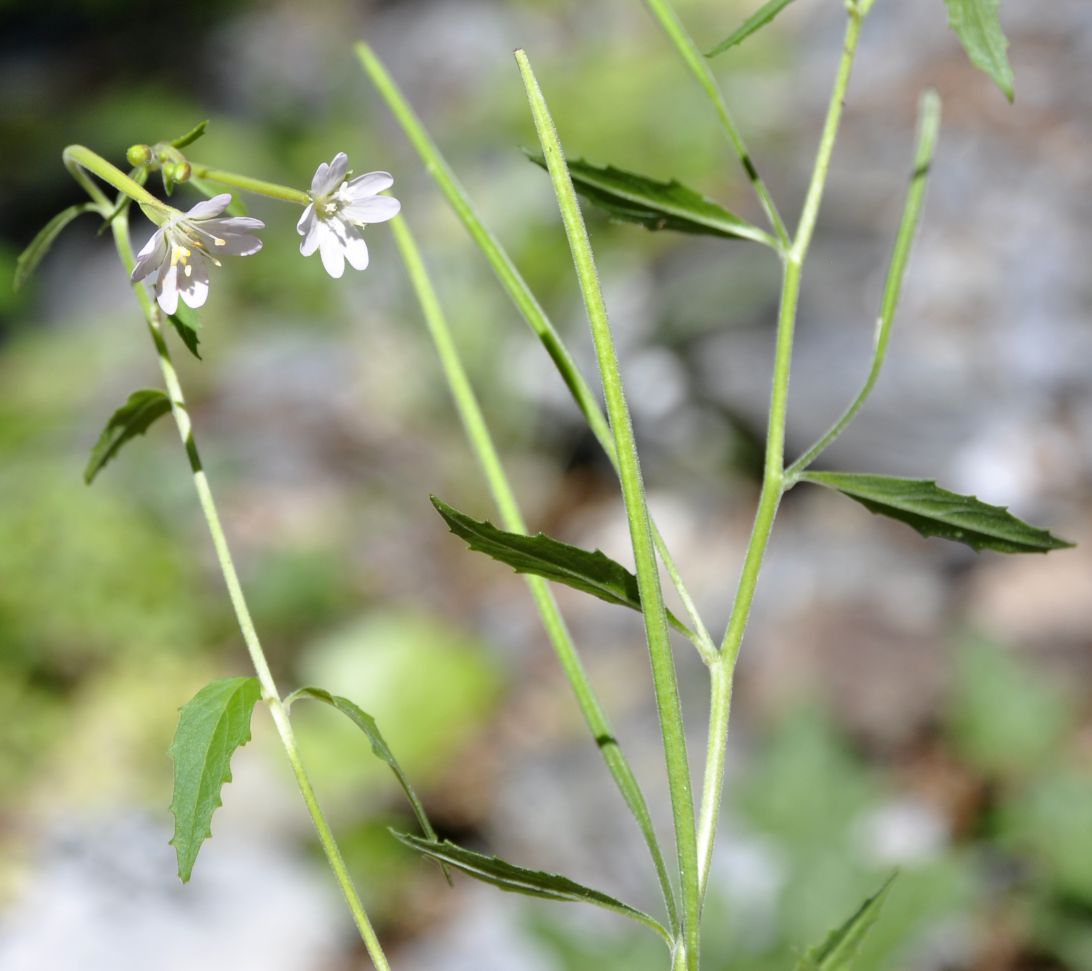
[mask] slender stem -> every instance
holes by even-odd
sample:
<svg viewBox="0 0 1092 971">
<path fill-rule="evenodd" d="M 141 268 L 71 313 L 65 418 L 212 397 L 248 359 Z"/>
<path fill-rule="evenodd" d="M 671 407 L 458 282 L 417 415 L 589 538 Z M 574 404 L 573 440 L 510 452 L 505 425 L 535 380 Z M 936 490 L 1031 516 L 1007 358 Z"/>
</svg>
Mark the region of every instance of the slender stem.
<svg viewBox="0 0 1092 971">
<path fill-rule="evenodd" d="M 161 314 L 142 283 L 133 283 L 133 290 L 144 313 L 170 399 L 174 418 L 190 464 L 194 483 L 242 636 L 282 743 L 329 864 L 345 898 L 362 939 L 377 971 L 390 971 L 390 966 L 365 910 L 301 761 L 287 711 L 282 702 L 257 634 L 238 576 L 206 474 L 203 469 L 183 393 L 162 329 Z M 117 252 L 127 273 L 131 274 L 135 264 L 126 214 L 122 213 L 110 220 Z M 103 214 L 110 212 L 108 202 Z"/>
<path fill-rule="evenodd" d="M 517 50 L 515 56 L 521 73 L 540 142 L 559 205 L 595 346 L 606 405 L 619 463 L 619 475 L 635 562 L 672 804 L 683 904 L 683 930 L 689 971 L 698 969 L 700 916 L 695 819 L 684 726 L 677 681 L 638 454 L 614 344 L 585 225 L 553 120 L 524 51 Z"/>
<path fill-rule="evenodd" d="M 567 348 L 526 282 L 497 238 L 481 221 L 465 191 L 386 68 L 366 43 L 358 42 L 356 51 L 362 66 L 385 101 L 440 190 L 489 263 L 502 286 L 549 355 L 593 434 L 616 471 L 618 466 L 613 437 L 596 395 L 588 385 Z M 690 638 L 706 663 L 711 664 L 716 658 L 716 647 L 696 608 L 662 534 L 653 521 L 653 538 L 662 562 L 678 593 L 690 620 L 691 630 Z"/>
<path fill-rule="evenodd" d="M 706 840 L 701 842 L 706 878 L 712 854 L 724 776 L 724 760 L 734 672 L 750 614 L 761 567 L 785 484 L 784 450 L 790 371 L 803 265 L 814 229 L 836 139 L 863 16 L 853 1 L 846 5 L 849 17 L 843 49 L 814 166 L 796 237 L 784 257 L 762 488 L 730 618 L 720 649 L 720 669 L 713 667 L 711 712 L 699 827 Z"/>
<path fill-rule="evenodd" d="M 928 178 L 938 136 L 940 120 L 940 99 L 934 90 L 923 93 L 919 106 L 918 131 L 913 171 L 888 270 L 876 329 L 873 355 L 869 373 L 858 395 L 826 433 L 786 470 L 786 488 L 791 488 L 797 479 L 849 426 L 870 395 L 881 373 L 916 231 L 921 216 Z"/>
<path fill-rule="evenodd" d="M 422 258 L 408 226 L 401 216 L 390 222 L 392 230 L 420 305 L 468 439 L 481 467 L 505 529 L 525 535 L 527 530 L 516 499 Z M 678 933 L 678 910 L 674 892 L 645 798 L 594 691 L 548 583 L 539 577 L 528 574 L 525 579 L 535 601 L 548 635 L 572 687 L 584 718 L 621 793 L 638 824 L 650 852 L 664 899 L 672 934 Z"/>
<path fill-rule="evenodd" d="M 675 46 L 684 61 L 712 104 L 722 127 L 745 173 L 783 249 L 790 245 L 788 232 L 776 205 L 754 164 L 741 134 L 735 124 L 707 60 L 697 47 L 668 0 L 645 0 L 646 5 Z"/>
<path fill-rule="evenodd" d="M 62 156 L 64 163 L 72 175 L 88 192 L 96 203 L 109 205 L 100 190 L 85 176 L 84 171 L 91 172 L 107 183 L 134 200 L 146 211 L 150 208 L 149 218 L 154 213 L 162 219 L 171 213 L 172 209 L 154 196 L 142 185 L 89 149 L 80 145 L 70 145 L 64 149 Z"/>
<path fill-rule="evenodd" d="M 312 201 L 308 193 L 295 188 L 209 167 L 197 162 L 190 161 L 193 174 L 199 178 L 279 200 L 306 206 Z"/>
</svg>

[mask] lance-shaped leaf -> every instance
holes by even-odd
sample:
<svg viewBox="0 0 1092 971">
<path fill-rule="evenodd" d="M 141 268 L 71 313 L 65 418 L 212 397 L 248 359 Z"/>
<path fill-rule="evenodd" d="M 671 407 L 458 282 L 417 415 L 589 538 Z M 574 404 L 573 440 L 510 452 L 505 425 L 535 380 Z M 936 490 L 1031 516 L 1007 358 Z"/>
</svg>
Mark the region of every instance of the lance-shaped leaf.
<svg viewBox="0 0 1092 971">
<path fill-rule="evenodd" d="M 170 322 L 187 348 L 196 358 L 201 359 L 199 351 L 199 339 L 200 321 L 196 311 L 180 303 L 175 313 L 167 316 Z"/>
<path fill-rule="evenodd" d="M 769 0 L 754 14 L 745 21 L 736 31 L 706 54 L 710 58 L 714 57 L 734 46 L 739 44 L 754 33 L 769 23 L 786 7 L 794 0 Z"/>
<path fill-rule="evenodd" d="M 867 899 L 849 919 L 829 934 L 823 943 L 812 949 L 798 962 L 796 971 L 851 971 L 859 946 L 875 923 L 887 894 L 897 874 L 892 874 L 877 893 Z"/>
<path fill-rule="evenodd" d="M 373 752 L 377 757 L 388 764 L 407 798 L 422 830 L 431 841 L 438 841 L 438 836 L 428 817 L 423 805 L 409 779 L 382 735 L 375 718 L 346 698 L 334 695 L 323 689 L 309 686 L 298 689 L 289 697 L 288 702 L 305 697 L 321 701 L 346 715 L 367 737 Z M 446 866 L 440 865 L 450 884 L 450 878 Z"/>
<path fill-rule="evenodd" d="M 560 875 L 526 869 L 499 859 L 469 850 L 448 841 L 439 842 L 391 830 L 392 834 L 405 845 L 441 863 L 448 864 L 479 880 L 509 892 L 555 901 L 589 903 L 633 919 L 656 932 L 671 947 L 672 943 L 670 936 L 662 925 L 651 916 L 599 891 L 587 887 Z"/>
<path fill-rule="evenodd" d="M 831 488 L 859 502 L 872 512 L 905 522 L 924 536 L 934 536 L 964 543 L 979 551 L 985 549 L 1008 553 L 1041 553 L 1074 545 L 1042 529 L 1034 527 L 1016 518 L 1003 507 L 989 505 L 972 496 L 964 496 L 940 488 L 931 480 L 853 473 L 807 472 L 800 479 Z"/>
<path fill-rule="evenodd" d="M 991 77 L 1011 103 L 1014 97 L 1014 75 L 1007 56 L 1008 42 L 1001 27 L 999 17 L 1000 0 L 945 0 L 948 9 L 949 25 L 958 37 L 972 63 Z"/>
<path fill-rule="evenodd" d="M 62 231 L 80 214 L 97 210 L 95 203 L 84 203 L 71 206 L 54 216 L 38 233 L 17 259 L 13 285 L 14 290 L 19 290 L 36 269 Z"/>
<path fill-rule="evenodd" d="M 85 483 L 90 484 L 102 467 L 116 455 L 123 445 L 135 436 L 144 434 L 154 421 L 171 410 L 170 400 L 164 392 L 156 389 L 142 389 L 132 393 L 125 404 L 113 414 L 93 448 L 84 475 Z"/>
<path fill-rule="evenodd" d="M 564 543 L 541 533 L 531 536 L 504 531 L 486 521 L 478 521 L 460 512 L 433 496 L 431 501 L 453 533 L 465 541 L 469 547 L 511 567 L 518 573 L 533 574 L 590 594 L 606 602 L 621 605 L 637 611 L 642 610 L 637 577 L 627 569 L 598 550 L 591 552 Z M 682 633 L 689 633 L 688 627 L 668 612 L 669 622 Z"/>
<path fill-rule="evenodd" d="M 686 233 L 749 239 L 769 244 L 773 241 L 765 232 L 741 219 L 718 204 L 675 180 L 664 182 L 611 166 L 599 167 L 581 160 L 572 160 L 567 162 L 575 190 L 616 220 L 637 223 L 653 231 L 667 229 Z M 530 160 L 545 169 L 547 164 L 541 154 L 526 152 Z"/>
<path fill-rule="evenodd" d="M 221 788 L 231 780 L 230 760 L 236 750 L 250 740 L 252 711 L 261 694 L 259 683 L 255 677 L 237 677 L 214 681 L 202 688 L 193 699 L 181 708 L 178 726 L 169 752 L 174 762 L 174 792 L 170 810 L 175 818 L 175 828 L 171 843 L 176 849 L 179 877 L 184 883 L 189 880 L 199 851 L 204 840 L 211 837 L 211 817 L 221 803 Z"/>
</svg>

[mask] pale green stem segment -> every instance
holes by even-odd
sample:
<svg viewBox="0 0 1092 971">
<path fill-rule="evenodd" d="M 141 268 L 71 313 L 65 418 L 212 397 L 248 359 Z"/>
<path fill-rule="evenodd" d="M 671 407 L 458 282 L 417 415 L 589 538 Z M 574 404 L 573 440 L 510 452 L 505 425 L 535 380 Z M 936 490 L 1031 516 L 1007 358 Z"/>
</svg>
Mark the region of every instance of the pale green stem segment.
<svg viewBox="0 0 1092 971">
<path fill-rule="evenodd" d="M 594 393 L 581 374 L 560 336 L 500 242 L 481 221 L 467 195 L 413 110 L 381 62 L 367 45 L 361 41 L 355 48 L 363 67 L 422 160 L 428 172 L 487 260 L 507 294 L 548 353 L 596 439 L 617 471 L 618 463 L 611 431 Z M 717 655 L 716 647 L 698 612 L 663 537 L 653 523 L 653 536 L 662 562 L 690 619 L 691 638 L 706 664 L 714 662 Z"/>
<path fill-rule="evenodd" d="M 403 217 L 396 217 L 390 224 L 439 358 L 468 439 L 481 467 L 505 529 L 522 535 L 528 532 L 517 501 L 417 245 Z M 548 636 L 574 692 L 578 705 L 607 765 L 649 848 L 665 902 L 672 934 L 678 933 L 678 910 L 674 892 L 645 798 L 591 684 L 549 585 L 540 577 L 528 575 L 525 579 L 535 601 Z"/>
<path fill-rule="evenodd" d="M 308 193 L 298 189 L 223 170 L 212 168 L 190 160 L 193 175 L 219 184 L 279 200 L 304 206 L 309 205 L 312 201 Z"/>
<path fill-rule="evenodd" d="M 629 525 L 660 724 L 672 804 L 683 904 L 683 937 L 689 971 L 698 969 L 700 909 L 694 807 L 680 698 L 640 466 L 631 420 L 623 389 L 620 371 L 587 231 L 553 120 L 524 51 L 515 52 L 541 146 L 559 205 L 593 337 L 609 420 L 619 464 L 619 476 Z"/>
<path fill-rule="evenodd" d="M 178 430 L 190 463 L 194 483 L 240 630 L 284 748 L 329 864 L 346 900 L 363 942 L 377 971 L 390 971 L 390 966 L 357 892 L 340 851 L 303 765 L 286 708 L 281 700 L 258 637 L 240 582 L 196 444 L 182 389 L 163 334 L 161 314 L 142 283 L 133 283 L 133 290 L 144 314 L 157 354 Z M 111 220 L 111 227 L 118 253 L 127 272 L 131 274 L 135 264 L 126 214 L 120 213 Z M 103 196 L 100 204 L 103 215 L 108 217 L 113 207 Z M 109 180 L 125 193 L 128 189 Z"/>
<path fill-rule="evenodd" d="M 785 488 L 791 488 L 801 475 L 850 425 L 874 389 L 885 360 L 893 323 L 925 197 L 929 172 L 931 167 L 939 132 L 941 108 L 939 95 L 931 90 L 923 93 L 919 104 L 917 140 L 913 172 L 887 274 L 875 336 L 873 356 L 869 373 L 859 393 L 842 415 L 821 438 L 785 470 Z"/>
<path fill-rule="evenodd" d="M 742 137 L 729 111 L 708 61 L 698 48 L 668 0 L 645 0 L 646 5 L 676 48 L 681 57 L 712 104 L 722 127 L 782 247 L 787 248 L 790 244 L 788 231 L 768 190 L 753 162 Z"/>
<path fill-rule="evenodd" d="M 848 22 L 840 61 L 806 198 L 795 238 L 784 256 L 762 489 L 732 611 L 721 646 L 719 662 L 712 670 L 711 714 L 699 825 L 700 882 L 703 891 L 706 886 L 714 846 L 724 775 L 724 762 L 733 676 L 751 609 L 760 570 L 785 484 L 784 451 L 790 368 L 803 265 L 816 223 L 838 131 L 864 14 L 852 0 L 847 3 Z"/>
<path fill-rule="evenodd" d="M 142 185 L 86 147 L 79 145 L 70 145 L 63 150 L 62 157 L 64 164 L 73 177 L 85 190 L 96 204 L 103 208 L 104 218 L 109 218 L 115 208 L 98 187 L 86 174 L 90 172 L 136 202 L 150 219 L 158 224 L 167 221 L 175 211 L 153 195 Z"/>
</svg>

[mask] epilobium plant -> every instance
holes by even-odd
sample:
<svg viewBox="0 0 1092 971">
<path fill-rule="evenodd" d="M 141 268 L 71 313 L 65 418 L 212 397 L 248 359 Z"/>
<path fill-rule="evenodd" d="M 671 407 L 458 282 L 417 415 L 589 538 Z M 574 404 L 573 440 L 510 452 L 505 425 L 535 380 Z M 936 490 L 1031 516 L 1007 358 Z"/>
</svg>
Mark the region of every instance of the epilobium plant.
<svg viewBox="0 0 1092 971">
<path fill-rule="evenodd" d="M 815 230 L 862 26 L 875 0 L 845 0 L 846 32 L 810 181 L 796 227 L 791 231 L 752 161 L 707 63 L 666 0 L 645 3 L 706 95 L 769 223 L 761 229 L 681 184 L 566 159 L 545 98 L 524 51 L 515 55 L 541 148 L 531 159 L 546 169 L 555 192 L 593 338 L 606 411 L 511 259 L 480 219 L 437 148 L 374 52 L 362 43 L 356 48 L 361 64 L 521 314 L 540 340 L 617 473 L 630 530 L 635 572 L 597 552 L 588 552 L 528 531 L 414 239 L 388 191 L 394 179 L 382 171 L 351 177 L 344 152 L 318 166 L 308 192 L 209 167 L 182 154 L 203 133 L 203 124 L 178 140 L 132 147 L 128 175 L 81 145 L 65 149 L 64 162 L 90 199 L 53 219 L 18 261 L 17 285 L 29 274 L 64 226 L 81 213 L 93 212 L 109 225 L 124 272 L 129 274 L 161 367 L 165 388 L 138 390 L 109 420 L 84 474 L 89 482 L 126 442 L 169 411 L 174 417 L 254 673 L 213 682 L 183 706 L 173 746 L 175 838 L 180 878 L 189 880 L 237 748 L 249 739 L 252 710 L 261 700 L 274 721 L 331 868 L 376 968 L 390 967 L 313 791 L 294 739 L 289 710 L 298 699 L 320 700 L 349 717 L 395 773 L 419 821 L 423 835 L 394 834 L 415 851 L 508 891 L 554 900 L 591 903 L 638 921 L 664 943 L 664 967 L 696 971 L 700 966 L 700 929 L 721 803 L 733 679 L 764 555 L 782 496 L 800 483 L 822 485 L 928 535 L 1005 553 L 1044 552 L 1070 545 L 996 507 L 943 490 L 931 481 L 811 468 L 862 408 L 881 373 L 938 135 L 941 104 L 935 92 L 922 95 L 912 172 L 879 310 L 872 364 L 862 388 L 828 432 L 793 462 L 784 461 L 789 375 L 803 268 Z M 473 548 L 525 574 L 546 631 L 601 755 L 641 833 L 664 900 L 658 917 L 554 873 L 535 871 L 438 839 L 413 788 L 373 719 L 354 702 L 314 686 L 283 695 L 274 682 L 248 609 L 200 456 L 167 339 L 168 323 L 191 350 L 197 349 L 193 321 L 179 304 L 198 309 L 207 300 L 210 271 L 224 255 L 256 255 L 261 222 L 245 216 L 221 187 L 259 194 L 304 208 L 297 224 L 304 257 L 317 251 L 332 278 L 369 263 L 363 231 L 367 224 L 389 221 L 471 446 L 496 504 L 499 527 L 432 500 L 451 531 Z M 655 230 L 703 234 L 764 245 L 781 264 L 782 280 L 761 492 L 727 629 L 718 642 L 706 628 L 646 504 L 641 468 L 614 340 L 577 194 L 616 218 Z M 643 614 L 674 824 L 674 854 L 663 852 L 645 798 L 600 703 L 548 583 L 564 584 Z M 669 627 L 688 638 L 709 670 L 711 705 L 701 792 L 694 796 Z M 1011 100 L 1013 84 L 994 0 L 947 0 L 951 22 L 974 63 L 988 72 Z M 845 969 L 879 911 L 887 883 L 803 959 L 802 968 Z M 186 181 L 210 198 L 183 214 L 150 193 L 144 184 L 158 170 L 167 193 Z M 708 56 L 730 50 L 772 20 L 791 0 L 770 0 Z M 158 227 L 135 258 L 128 226 L 133 202 Z M 661 587 L 661 567 L 680 597 L 685 617 L 668 612 Z M 117 192 L 108 197 L 92 175 Z"/>
</svg>

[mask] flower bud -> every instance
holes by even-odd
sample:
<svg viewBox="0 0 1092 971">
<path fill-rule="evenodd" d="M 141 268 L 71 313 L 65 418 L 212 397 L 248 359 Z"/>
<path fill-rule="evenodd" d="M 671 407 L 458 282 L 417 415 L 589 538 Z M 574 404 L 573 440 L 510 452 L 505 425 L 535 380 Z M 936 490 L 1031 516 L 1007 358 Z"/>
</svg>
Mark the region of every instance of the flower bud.
<svg viewBox="0 0 1092 971">
<path fill-rule="evenodd" d="M 145 144 L 134 144 L 127 149 L 126 155 L 127 159 L 131 166 L 138 167 L 147 165 L 152 161 L 153 155 L 151 148 Z"/>
<path fill-rule="evenodd" d="M 180 183 L 184 183 L 188 181 L 192 174 L 192 167 L 188 162 L 182 161 L 174 165 L 172 175 L 175 182 Z"/>
</svg>

